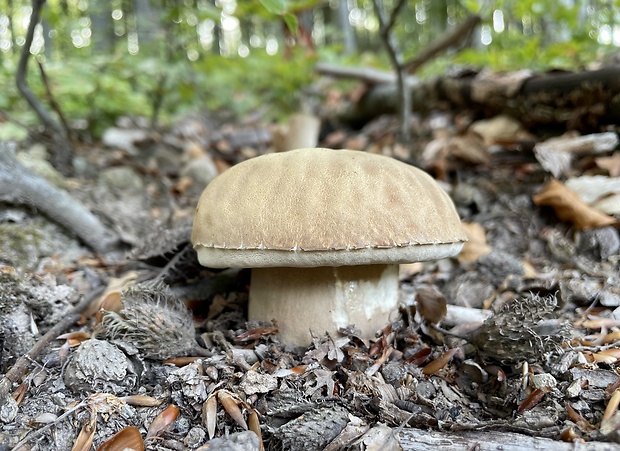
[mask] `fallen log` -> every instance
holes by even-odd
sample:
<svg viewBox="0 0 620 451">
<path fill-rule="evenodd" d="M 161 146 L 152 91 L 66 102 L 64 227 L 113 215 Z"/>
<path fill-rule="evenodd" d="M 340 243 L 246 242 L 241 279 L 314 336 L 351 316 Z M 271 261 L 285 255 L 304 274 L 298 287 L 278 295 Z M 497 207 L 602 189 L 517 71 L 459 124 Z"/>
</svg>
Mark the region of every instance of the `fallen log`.
<svg viewBox="0 0 620 451">
<path fill-rule="evenodd" d="M 424 114 L 432 109 L 443 108 L 475 110 L 485 116 L 504 114 L 517 118 L 527 127 L 551 126 L 586 131 L 599 130 L 601 125 L 620 122 L 620 66 L 616 65 L 591 71 L 571 72 L 553 72 L 545 74 L 533 74 L 528 71 L 500 74 L 480 73 L 463 77 L 439 77 L 422 81 L 410 77 L 408 81 L 413 101 L 413 111 Z M 388 81 L 388 76 L 382 76 L 376 71 L 363 73 L 356 69 L 321 65 L 316 67 L 319 73 L 337 77 L 357 78 L 361 73 L 363 81 L 370 84 L 366 92 L 357 102 L 346 106 L 331 117 L 339 124 L 359 127 L 381 114 L 393 114 L 397 112 L 398 98 L 396 84 Z"/>
</svg>

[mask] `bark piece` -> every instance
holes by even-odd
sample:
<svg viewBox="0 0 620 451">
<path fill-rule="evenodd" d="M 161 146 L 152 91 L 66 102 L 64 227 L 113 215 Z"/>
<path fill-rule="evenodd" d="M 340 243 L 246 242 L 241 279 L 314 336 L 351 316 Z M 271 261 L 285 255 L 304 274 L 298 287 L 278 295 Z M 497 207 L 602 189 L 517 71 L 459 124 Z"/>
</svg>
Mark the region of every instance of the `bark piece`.
<svg viewBox="0 0 620 451">
<path fill-rule="evenodd" d="M 436 451 L 440 449 L 444 451 L 459 451 L 473 449 L 481 451 L 494 451 L 500 449 L 504 451 L 529 451 L 533 450 L 550 451 L 574 451 L 576 445 L 572 443 L 565 443 L 545 438 L 532 437 L 516 433 L 488 431 L 444 432 L 408 428 L 401 431 L 398 435 L 398 439 L 404 451 Z M 610 443 L 594 442 L 578 443 L 578 450 L 583 451 L 620 451 L 620 445 Z"/>
<path fill-rule="evenodd" d="M 345 427 L 349 420 L 347 411 L 343 408 L 338 406 L 324 407 L 320 407 L 306 413 L 287 423 L 274 432 L 274 436 L 277 437 L 281 444 L 283 449 L 292 451 L 299 450 L 320 450 L 325 448 L 330 442 L 336 438 Z"/>
</svg>

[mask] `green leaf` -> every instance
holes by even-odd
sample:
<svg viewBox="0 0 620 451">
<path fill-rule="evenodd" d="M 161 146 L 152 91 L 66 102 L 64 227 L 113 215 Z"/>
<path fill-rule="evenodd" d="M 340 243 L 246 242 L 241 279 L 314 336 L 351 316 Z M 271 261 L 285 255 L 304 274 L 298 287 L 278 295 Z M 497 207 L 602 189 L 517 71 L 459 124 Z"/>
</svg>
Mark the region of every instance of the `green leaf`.
<svg viewBox="0 0 620 451">
<path fill-rule="evenodd" d="M 287 8 L 287 0 L 260 0 L 260 2 L 270 13 L 278 15 L 285 15 Z"/>
<path fill-rule="evenodd" d="M 288 13 L 283 15 L 283 18 L 290 32 L 296 37 L 298 36 L 298 30 L 299 32 L 297 17 L 292 14 Z"/>
</svg>

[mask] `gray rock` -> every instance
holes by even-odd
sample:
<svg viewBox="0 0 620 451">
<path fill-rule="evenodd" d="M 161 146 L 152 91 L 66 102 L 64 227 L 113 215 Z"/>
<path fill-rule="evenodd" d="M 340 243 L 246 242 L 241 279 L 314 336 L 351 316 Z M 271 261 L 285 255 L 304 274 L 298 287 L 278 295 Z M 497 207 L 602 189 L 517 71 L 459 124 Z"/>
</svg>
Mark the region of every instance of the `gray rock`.
<svg viewBox="0 0 620 451">
<path fill-rule="evenodd" d="M 140 176 L 131 167 L 114 167 L 102 171 L 99 177 L 99 183 L 111 191 L 117 193 L 121 193 L 125 196 L 131 196 L 143 194 L 144 189 L 144 185 Z"/>
<path fill-rule="evenodd" d="M 227 451 L 258 451 L 260 448 L 258 437 L 254 432 L 248 431 L 244 431 L 246 432 L 234 433 L 226 437 L 212 439 L 200 448 L 200 450 Z"/>
</svg>

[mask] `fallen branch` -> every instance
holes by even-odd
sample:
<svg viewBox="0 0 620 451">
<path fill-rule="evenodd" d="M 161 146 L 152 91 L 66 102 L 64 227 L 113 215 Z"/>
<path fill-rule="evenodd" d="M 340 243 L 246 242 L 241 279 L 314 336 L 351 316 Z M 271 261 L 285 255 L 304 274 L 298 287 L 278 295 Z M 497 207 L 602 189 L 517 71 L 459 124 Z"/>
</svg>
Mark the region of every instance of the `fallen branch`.
<svg viewBox="0 0 620 451">
<path fill-rule="evenodd" d="M 584 131 L 599 130 L 601 124 L 620 122 L 620 102 L 615 100 L 620 91 L 620 66 L 610 66 L 598 70 L 569 73 L 563 72 L 537 75 L 524 71 L 498 75 L 484 72 L 468 77 L 441 77 L 420 81 L 411 81 L 409 87 L 413 99 L 412 110 L 424 114 L 434 108 L 466 109 L 481 112 L 488 116 L 506 114 L 519 120 L 527 127 L 548 125 Z M 331 117 L 337 122 L 358 127 L 382 114 L 395 114 L 398 110 L 399 99 L 397 87 L 394 83 L 372 85 L 357 103 L 348 106 Z M 328 74 L 334 70 L 341 76 L 348 74 L 355 78 L 356 71 L 345 68 L 328 67 L 322 66 L 322 73 Z"/>
<path fill-rule="evenodd" d="M 43 178 L 31 172 L 17 160 L 12 151 L 4 144 L 0 143 L 0 200 L 10 203 L 29 205 L 43 212 L 51 219 L 74 233 L 85 243 L 97 252 L 104 253 L 117 247 L 119 243 L 118 237 L 104 226 L 94 214 L 65 191 L 56 187 Z"/>
<path fill-rule="evenodd" d="M 338 78 L 352 79 L 372 85 L 379 84 L 392 84 L 396 83 L 396 77 L 395 73 L 377 69 L 370 68 L 345 66 L 329 63 L 318 63 L 315 67 L 315 71 L 320 74 L 327 75 L 331 77 Z M 408 77 L 408 82 L 411 83 L 418 80 L 414 77 Z"/>
<path fill-rule="evenodd" d="M 612 443 L 596 442 L 574 443 L 567 443 L 546 438 L 532 437 L 518 433 L 493 431 L 442 432 L 431 430 L 424 430 L 413 428 L 407 428 L 400 431 L 397 435 L 399 443 L 404 451 L 436 451 L 440 449 L 444 451 L 457 451 L 468 450 L 489 451 L 501 450 L 506 451 L 529 451 L 533 450 L 548 451 L 620 451 L 620 445 Z"/>
</svg>

